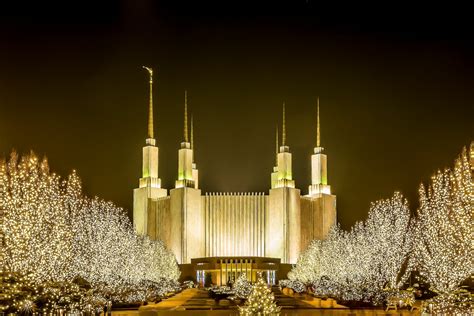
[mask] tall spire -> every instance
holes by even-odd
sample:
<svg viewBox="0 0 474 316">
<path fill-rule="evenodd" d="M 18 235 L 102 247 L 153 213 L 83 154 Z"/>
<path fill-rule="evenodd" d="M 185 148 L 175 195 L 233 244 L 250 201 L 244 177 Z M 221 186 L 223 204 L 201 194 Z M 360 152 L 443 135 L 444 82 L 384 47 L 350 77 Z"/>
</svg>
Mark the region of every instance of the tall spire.
<svg viewBox="0 0 474 316">
<path fill-rule="evenodd" d="M 283 103 L 283 110 L 282 117 L 283 115 L 282 132 L 282 146 L 285 146 L 286 144 L 286 123 L 285 118 L 286 120 L 285 107 L 285 103 Z"/>
<path fill-rule="evenodd" d="M 317 99 L 317 142 L 316 146 L 319 147 L 320 147 L 320 126 L 319 109 L 319 96 Z"/>
<path fill-rule="evenodd" d="M 184 114 L 184 140 L 185 142 L 189 142 L 188 135 L 188 124 L 187 107 L 187 90 L 185 90 L 185 97 Z"/>
<path fill-rule="evenodd" d="M 153 140 L 154 136 L 153 119 L 153 99 L 152 95 L 153 77 L 153 69 L 149 67 L 143 66 L 142 67 L 148 71 L 149 75 L 149 84 L 150 88 L 149 95 L 149 108 L 148 127 L 148 138 Z"/>
<path fill-rule="evenodd" d="M 276 158 L 275 165 L 276 167 L 278 164 L 278 157 L 279 147 L 278 130 L 278 124 L 276 127 L 276 153 L 275 160 Z"/>
<path fill-rule="evenodd" d="M 190 135 L 191 149 L 195 150 L 194 149 L 194 144 L 193 127 L 193 115 L 191 115 L 190 130 L 191 128 Z M 194 161 L 194 157 L 193 155 L 193 159 Z"/>
</svg>

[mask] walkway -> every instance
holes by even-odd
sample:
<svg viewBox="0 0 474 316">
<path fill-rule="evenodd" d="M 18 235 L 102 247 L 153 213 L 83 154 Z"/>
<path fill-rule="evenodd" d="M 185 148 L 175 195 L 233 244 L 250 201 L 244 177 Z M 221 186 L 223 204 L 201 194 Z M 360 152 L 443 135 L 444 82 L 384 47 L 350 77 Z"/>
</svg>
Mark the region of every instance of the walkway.
<svg viewBox="0 0 474 316">
<path fill-rule="evenodd" d="M 139 312 L 139 316 L 174 316 L 178 315 L 185 316 L 238 316 L 238 308 L 236 304 L 231 301 L 229 306 L 221 306 L 212 299 L 210 299 L 206 290 L 200 289 L 187 289 L 174 296 L 158 303 L 140 307 Z M 346 315 L 355 316 L 362 315 L 366 316 L 401 315 L 419 315 L 419 312 L 411 313 L 407 310 L 386 312 L 381 309 L 368 309 L 352 310 L 337 304 L 333 299 L 323 300 L 306 295 L 299 295 L 291 296 L 285 295 L 276 287 L 272 288 L 278 306 L 283 307 L 280 316 L 315 316 L 319 315 L 328 316 L 341 316 Z M 126 316 L 122 314 L 112 316 Z"/>
</svg>

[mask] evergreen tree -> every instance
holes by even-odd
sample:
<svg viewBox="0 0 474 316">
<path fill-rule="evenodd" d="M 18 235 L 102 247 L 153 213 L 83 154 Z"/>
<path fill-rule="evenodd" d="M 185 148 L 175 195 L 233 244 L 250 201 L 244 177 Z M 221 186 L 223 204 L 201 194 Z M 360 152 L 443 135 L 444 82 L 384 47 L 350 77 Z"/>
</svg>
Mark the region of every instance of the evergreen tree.
<svg viewBox="0 0 474 316">
<path fill-rule="evenodd" d="M 248 298 L 248 297 L 252 291 L 252 286 L 249 281 L 248 281 L 245 273 L 242 273 L 237 279 L 233 286 L 233 289 L 237 297 L 244 299 Z"/>
<path fill-rule="evenodd" d="M 275 316 L 279 314 L 281 308 L 277 306 L 270 288 L 267 285 L 261 275 L 259 274 L 257 282 L 253 285 L 251 294 L 250 295 L 245 303 L 245 306 L 239 307 L 239 314 L 246 316 Z"/>
</svg>

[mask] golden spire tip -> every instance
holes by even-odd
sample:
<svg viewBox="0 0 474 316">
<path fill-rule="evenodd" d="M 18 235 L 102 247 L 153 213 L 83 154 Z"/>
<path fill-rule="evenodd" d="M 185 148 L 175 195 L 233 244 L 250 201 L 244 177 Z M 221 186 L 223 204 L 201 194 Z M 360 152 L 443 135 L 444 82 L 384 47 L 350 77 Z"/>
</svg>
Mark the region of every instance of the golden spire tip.
<svg viewBox="0 0 474 316">
<path fill-rule="evenodd" d="M 283 103 L 283 112 L 282 117 L 283 115 L 282 132 L 282 146 L 285 146 L 286 144 L 286 120 L 285 107 L 285 103 Z"/>
<path fill-rule="evenodd" d="M 187 108 L 187 90 L 185 90 L 185 97 L 184 114 L 184 140 L 185 142 L 189 142 L 188 135 L 188 125 Z"/>
<path fill-rule="evenodd" d="M 150 89 L 149 94 L 149 107 L 148 128 L 148 138 L 153 140 L 154 136 L 153 115 L 153 92 L 152 88 L 153 84 L 153 70 L 151 67 L 143 66 L 141 67 L 148 71 L 149 75 L 149 85 Z"/>
<path fill-rule="evenodd" d="M 319 147 L 320 147 L 320 124 L 319 107 L 319 96 L 317 99 L 317 142 L 316 146 Z"/>
<path fill-rule="evenodd" d="M 275 151 L 276 155 L 276 162 L 275 166 L 279 165 L 278 164 L 278 156 L 279 148 L 278 129 L 278 124 L 276 127 L 276 153 Z"/>
<path fill-rule="evenodd" d="M 194 149 L 194 143 L 193 128 L 193 115 L 191 115 L 190 130 L 191 128 L 190 135 L 191 149 Z"/>
</svg>

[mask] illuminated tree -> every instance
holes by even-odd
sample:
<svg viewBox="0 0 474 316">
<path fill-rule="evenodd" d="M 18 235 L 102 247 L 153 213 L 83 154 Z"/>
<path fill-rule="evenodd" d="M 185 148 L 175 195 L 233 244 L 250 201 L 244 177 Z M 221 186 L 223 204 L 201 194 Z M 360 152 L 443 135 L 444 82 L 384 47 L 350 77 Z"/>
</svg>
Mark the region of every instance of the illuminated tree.
<svg viewBox="0 0 474 316">
<path fill-rule="evenodd" d="M 407 261 L 410 250 L 411 242 L 410 219 L 410 212 L 407 201 L 397 191 L 392 198 L 379 201 L 373 204 L 369 212 L 368 218 L 364 223 L 364 228 L 362 237 L 366 242 L 364 243 L 366 256 L 364 261 L 368 260 L 367 271 L 370 279 L 373 284 L 380 289 L 387 287 L 397 288 L 401 286 L 404 280 L 400 278 L 401 269 L 403 264 Z"/>
<path fill-rule="evenodd" d="M 400 286 L 403 280 L 401 272 L 401 267 L 408 257 L 410 243 L 410 214 L 407 202 L 400 193 L 395 193 L 391 199 L 381 200 L 372 204 L 366 221 L 356 223 L 349 232 L 345 232 L 338 226 L 333 227 L 326 240 L 316 240 L 312 242 L 307 250 L 301 255 L 296 266 L 289 275 L 289 279 L 302 281 L 307 284 L 312 282 L 316 294 L 332 296 L 344 300 L 365 301 L 380 304 L 384 299 L 385 293 L 383 289 Z"/>
<path fill-rule="evenodd" d="M 0 275 L 0 313 L 3 312 L 7 314 L 19 310 L 28 306 L 28 302 L 34 301 L 37 297 L 37 291 L 31 274 L 23 274 L 7 272 L 2 272 Z M 32 308 L 35 307 L 31 305 Z"/>
<path fill-rule="evenodd" d="M 243 273 L 238 277 L 236 281 L 233 285 L 233 289 L 237 297 L 244 299 L 248 298 L 252 291 L 252 286 L 248 280 L 247 279 L 246 274 Z"/>
<path fill-rule="evenodd" d="M 467 153 L 465 148 L 462 153 L 456 160 L 452 170 L 439 171 L 431 178 L 431 183 L 426 190 L 422 184 L 419 189 L 420 201 L 415 228 L 416 240 L 414 244 L 415 251 L 412 264 L 436 291 L 447 293 L 454 290 L 474 272 L 474 232 L 473 209 L 473 183 Z"/>
<path fill-rule="evenodd" d="M 83 197 L 78 202 L 72 216 L 74 224 L 72 228 L 75 241 L 73 245 L 74 261 L 74 270 L 77 275 L 87 280 L 102 291 L 110 296 L 122 291 L 122 288 L 134 287 L 138 290 L 134 298 L 144 300 L 146 295 L 148 281 L 161 284 L 163 293 L 174 290 L 174 283 L 169 281 L 176 281 L 179 276 L 179 270 L 175 259 L 171 252 L 166 249 L 161 241 L 154 241 L 136 234 L 125 212 L 111 203 L 103 201 L 97 198 L 91 199 Z M 76 175 L 72 174 L 69 179 L 71 189 L 69 193 L 72 197 L 79 192 L 80 182 Z"/>
<path fill-rule="evenodd" d="M 155 241 L 137 235 L 124 211 L 113 204 L 96 198 L 91 199 L 83 195 L 79 177 L 74 171 L 65 182 L 57 175 L 50 172 L 46 159 L 39 161 L 33 153 L 20 158 L 13 152 L 8 162 L 0 161 L 0 199 L 2 243 L 0 259 L 4 270 L 19 275 L 29 275 L 36 285 L 53 289 L 44 293 L 55 292 L 57 288 L 79 288 L 71 281 L 82 280 L 93 287 L 88 295 L 88 302 L 103 300 L 107 297 L 119 300 L 143 300 L 152 295 L 157 296 L 175 290 L 179 271 L 176 261 L 172 253 L 166 249 L 160 241 Z M 18 309 L 25 309 L 31 305 L 28 298 Z M 54 300 L 55 295 L 47 294 L 48 300 Z"/>
<path fill-rule="evenodd" d="M 300 280 L 293 280 L 283 279 L 285 280 L 280 280 L 279 283 L 280 288 L 285 288 L 292 289 L 294 292 L 299 293 L 304 293 L 302 292 L 306 291 L 306 287 L 304 283 Z"/>
<path fill-rule="evenodd" d="M 0 185 L 2 194 L 0 198 L 0 207 L 3 211 L 2 226 L 4 237 L 4 266 L 11 271 L 24 272 L 33 272 L 33 278 L 38 281 L 59 280 L 68 278 L 70 270 L 72 235 L 69 228 L 67 204 L 63 194 L 64 186 L 59 176 L 50 172 L 46 158 L 39 162 L 37 157 L 33 154 L 25 156 L 19 160 L 17 153 L 12 153 L 10 160 L 1 164 Z"/>
<path fill-rule="evenodd" d="M 140 279 L 138 275 L 134 275 L 130 269 L 132 265 L 127 263 L 135 260 L 137 241 L 126 217 L 112 204 L 96 199 L 84 199 L 82 205 L 73 213 L 73 222 L 78 223 L 72 227 L 75 239 L 74 247 L 74 269 L 78 275 L 92 283 L 94 285 L 102 283 L 107 285 L 114 289 L 122 284 L 126 282 L 135 283 Z M 133 276 L 137 278 L 132 280 Z"/>
<path fill-rule="evenodd" d="M 257 281 L 252 287 L 252 291 L 244 305 L 239 307 L 239 314 L 246 316 L 258 316 L 256 315 L 269 316 L 278 315 L 281 308 L 277 306 L 272 292 L 263 279 L 260 274 Z"/>
<path fill-rule="evenodd" d="M 331 296 L 345 300 L 369 301 L 377 304 L 382 302 L 388 290 L 397 290 L 412 270 L 418 270 L 435 291 L 442 294 L 431 302 L 436 310 L 450 313 L 456 310 L 469 310 L 467 303 L 460 304 L 458 286 L 473 274 L 474 260 L 474 232 L 473 207 L 474 187 L 467 153 L 464 149 L 452 170 L 439 171 L 433 176 L 429 187 L 420 186 L 420 204 L 416 218 L 410 220 L 410 214 L 406 200 L 398 192 L 389 200 L 381 200 L 372 205 L 366 221 L 356 223 L 349 232 L 344 232 L 337 226 L 333 227 L 326 240 L 315 240 L 300 257 L 296 266 L 289 275 L 289 278 L 311 283 L 316 294 Z"/>
</svg>

